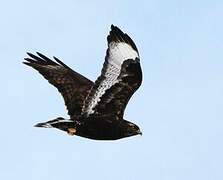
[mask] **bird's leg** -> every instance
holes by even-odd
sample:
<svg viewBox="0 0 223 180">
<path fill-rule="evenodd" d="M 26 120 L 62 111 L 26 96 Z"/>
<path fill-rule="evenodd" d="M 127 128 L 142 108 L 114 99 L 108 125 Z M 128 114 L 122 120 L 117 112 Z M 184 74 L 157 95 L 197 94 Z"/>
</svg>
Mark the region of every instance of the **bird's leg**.
<svg viewBox="0 0 223 180">
<path fill-rule="evenodd" d="M 75 135 L 76 131 L 76 129 L 74 128 L 68 128 L 67 131 L 68 135 L 72 135 L 71 136 Z"/>
</svg>

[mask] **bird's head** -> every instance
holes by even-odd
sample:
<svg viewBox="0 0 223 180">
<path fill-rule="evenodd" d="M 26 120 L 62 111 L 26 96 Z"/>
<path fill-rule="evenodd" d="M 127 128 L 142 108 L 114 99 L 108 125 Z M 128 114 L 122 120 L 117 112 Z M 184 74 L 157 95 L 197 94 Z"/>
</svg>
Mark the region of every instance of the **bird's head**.
<svg viewBox="0 0 223 180">
<path fill-rule="evenodd" d="M 123 121 L 125 122 L 124 125 L 125 123 L 124 127 L 125 131 L 124 129 L 124 136 L 127 137 L 137 135 L 142 135 L 142 132 L 141 132 L 139 127 L 135 124 L 127 121 L 125 120 Z"/>
</svg>

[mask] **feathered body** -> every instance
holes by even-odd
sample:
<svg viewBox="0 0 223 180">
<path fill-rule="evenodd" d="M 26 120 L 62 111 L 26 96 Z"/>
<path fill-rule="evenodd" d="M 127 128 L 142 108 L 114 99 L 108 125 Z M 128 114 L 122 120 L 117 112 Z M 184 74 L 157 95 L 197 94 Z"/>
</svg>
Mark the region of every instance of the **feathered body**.
<svg viewBox="0 0 223 180">
<path fill-rule="evenodd" d="M 112 25 L 110 33 L 107 38 L 108 44 L 105 60 L 101 73 L 95 83 L 78 73 L 74 71 L 57 58 L 54 56 L 54 61 L 43 55 L 37 52 L 38 56 L 28 53 L 30 57 L 25 59 L 24 65 L 25 64 L 34 68 L 48 80 L 51 84 L 55 86 L 62 95 L 68 110 L 68 114 L 70 115 L 70 119 L 65 119 L 60 117 L 50 121 L 42 123 L 38 123 L 36 127 L 56 128 L 65 131 L 69 134 L 97 140 L 114 140 L 139 134 L 141 134 L 139 127 L 133 123 L 125 120 L 123 118 L 125 108 L 130 98 L 139 87 L 142 81 L 142 71 L 141 71 L 139 54 L 135 44 L 129 36 L 121 31 L 118 27 Z"/>
</svg>

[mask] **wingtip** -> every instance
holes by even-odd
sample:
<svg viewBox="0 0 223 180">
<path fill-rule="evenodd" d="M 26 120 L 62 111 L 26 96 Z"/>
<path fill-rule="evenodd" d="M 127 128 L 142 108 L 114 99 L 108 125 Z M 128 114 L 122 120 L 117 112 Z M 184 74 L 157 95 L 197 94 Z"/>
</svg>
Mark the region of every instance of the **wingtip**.
<svg viewBox="0 0 223 180">
<path fill-rule="evenodd" d="M 29 56 L 33 55 L 31 54 L 33 53 L 27 52 L 25 53 Z"/>
<path fill-rule="evenodd" d="M 71 70 L 71 68 L 70 68 L 60 60 L 58 58 L 54 56 L 53 55 L 54 60 L 61 65 L 66 68 Z"/>
<path fill-rule="evenodd" d="M 26 57 L 24 59 L 25 61 L 29 61 L 31 59 Z"/>
<path fill-rule="evenodd" d="M 27 51 L 26 54 L 30 56 L 30 55 L 34 55 L 34 54 Z M 36 54 L 38 54 L 40 53 L 36 51 Z"/>
<path fill-rule="evenodd" d="M 36 51 L 36 54 L 40 56 L 41 55 L 42 55 L 40 52 Z"/>
<path fill-rule="evenodd" d="M 118 27 L 113 25 L 112 23 L 111 25 L 111 29 L 108 36 L 107 37 L 108 44 L 109 43 L 113 41 L 117 42 L 118 40 L 119 42 L 119 33 L 122 32 Z"/>
<path fill-rule="evenodd" d="M 58 57 L 53 56 L 54 60 L 61 65 L 68 67 L 62 62 L 62 61 L 57 58 Z"/>
<path fill-rule="evenodd" d="M 130 45 L 130 47 L 131 45 L 133 49 L 138 52 L 137 48 L 134 42 L 127 33 L 123 32 L 119 27 L 115 26 L 112 23 L 111 26 L 111 31 L 110 31 L 108 36 L 107 37 L 108 44 L 109 43 L 114 41 L 115 42 L 124 42 Z"/>
<path fill-rule="evenodd" d="M 111 24 L 111 31 L 115 31 L 118 30 L 119 31 L 120 30 L 121 32 L 120 28 L 113 24 Z"/>
<path fill-rule="evenodd" d="M 29 65 L 29 62 L 27 62 L 23 61 L 22 63 L 26 65 Z"/>
<path fill-rule="evenodd" d="M 24 61 L 22 63 L 26 65 L 30 66 L 30 65 L 32 61 L 30 58 L 24 58 Z"/>
<path fill-rule="evenodd" d="M 37 51 L 36 50 L 36 54 L 41 58 L 44 60 L 48 60 L 50 59 L 41 53 Z"/>
</svg>

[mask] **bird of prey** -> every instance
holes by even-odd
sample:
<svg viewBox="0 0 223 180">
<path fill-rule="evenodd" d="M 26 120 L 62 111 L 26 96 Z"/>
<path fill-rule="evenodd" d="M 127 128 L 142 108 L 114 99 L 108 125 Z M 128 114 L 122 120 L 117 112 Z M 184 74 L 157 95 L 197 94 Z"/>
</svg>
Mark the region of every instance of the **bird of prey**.
<svg viewBox="0 0 223 180">
<path fill-rule="evenodd" d="M 35 127 L 56 128 L 66 132 L 70 135 L 75 135 L 96 140 L 115 140 L 140 134 L 142 134 L 139 127 L 135 124 L 124 119 L 123 120 L 124 111 L 129 100 L 134 93 L 140 86 L 142 82 L 142 71 L 140 65 L 139 53 L 135 44 L 131 38 L 127 34 L 122 32 L 118 27 L 111 25 L 111 29 L 109 34 L 107 37 L 108 46 L 101 74 L 94 83 L 82 75 L 76 72 L 66 65 L 55 56 L 53 60 L 40 53 L 35 54 L 27 53 L 29 57 L 25 59 L 23 63 L 37 70 L 51 84 L 56 87 L 63 97 L 68 111 L 69 119 L 60 117 L 46 122 L 36 124 Z"/>
</svg>

